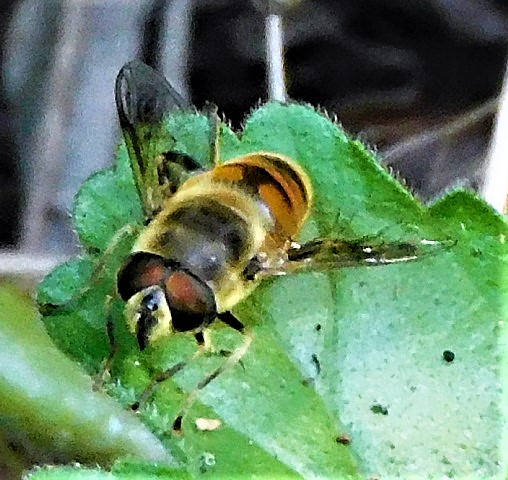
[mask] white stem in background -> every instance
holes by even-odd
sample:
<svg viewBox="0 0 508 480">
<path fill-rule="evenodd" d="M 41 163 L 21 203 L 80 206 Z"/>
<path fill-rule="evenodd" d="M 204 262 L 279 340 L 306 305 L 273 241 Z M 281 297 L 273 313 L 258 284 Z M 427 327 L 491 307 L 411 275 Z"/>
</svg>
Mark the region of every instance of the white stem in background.
<svg viewBox="0 0 508 480">
<path fill-rule="evenodd" d="M 164 10 L 163 33 L 162 44 L 160 48 L 163 53 L 161 61 L 162 72 L 164 72 L 171 85 L 180 93 L 185 100 L 190 100 L 189 87 L 187 82 L 186 73 L 188 70 L 189 53 L 190 45 L 189 40 L 192 36 L 191 27 L 193 0 L 173 0 L 169 2 Z"/>
<path fill-rule="evenodd" d="M 284 71 L 283 48 L 283 35 L 282 20 L 280 15 L 270 14 L 266 16 L 265 24 L 266 46 L 267 69 L 268 91 L 269 99 L 284 102 L 287 100 L 287 96 Z"/>
<path fill-rule="evenodd" d="M 485 178 L 481 190 L 481 196 L 497 210 L 502 213 L 505 209 L 507 204 L 508 188 L 508 63 L 507 63 L 503 85 L 499 101 L 498 111 L 489 152 L 487 159 Z"/>
</svg>

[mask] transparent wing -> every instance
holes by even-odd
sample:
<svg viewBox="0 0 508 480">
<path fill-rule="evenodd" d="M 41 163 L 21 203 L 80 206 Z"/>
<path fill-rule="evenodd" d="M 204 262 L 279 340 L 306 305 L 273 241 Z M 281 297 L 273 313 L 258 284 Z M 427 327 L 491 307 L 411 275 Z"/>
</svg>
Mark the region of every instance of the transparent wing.
<svg viewBox="0 0 508 480">
<path fill-rule="evenodd" d="M 127 146 L 135 182 L 147 219 L 151 219 L 160 210 L 165 199 L 174 192 L 187 177 L 189 171 L 202 168 L 197 162 L 188 156 L 175 152 L 175 140 L 165 127 L 164 122 L 167 115 L 178 110 L 188 110 L 193 109 L 171 86 L 161 74 L 142 62 L 132 61 L 123 66 L 117 77 L 115 92 L 117 109 L 120 123 Z"/>
<path fill-rule="evenodd" d="M 270 258 L 264 264 L 260 262 L 254 276 L 258 278 L 309 271 L 323 271 L 344 268 L 387 265 L 414 261 L 429 256 L 435 255 L 454 246 L 456 242 L 450 241 L 443 241 L 423 240 L 413 243 L 396 243 L 366 242 L 365 239 L 353 240 L 329 239 L 315 239 L 302 245 L 295 243 L 278 259 Z"/>
</svg>

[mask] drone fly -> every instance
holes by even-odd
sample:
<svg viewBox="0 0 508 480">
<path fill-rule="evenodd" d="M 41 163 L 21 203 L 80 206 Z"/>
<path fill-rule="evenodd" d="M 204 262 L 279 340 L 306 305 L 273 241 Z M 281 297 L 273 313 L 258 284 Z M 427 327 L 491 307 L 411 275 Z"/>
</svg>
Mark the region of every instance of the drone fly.
<svg viewBox="0 0 508 480">
<path fill-rule="evenodd" d="M 159 73 L 141 62 L 130 62 L 120 70 L 116 84 L 116 101 L 121 126 L 128 148 L 136 185 L 148 223 L 137 239 L 130 256 L 117 277 L 118 294 L 127 303 L 126 314 L 129 328 L 136 337 L 140 349 L 144 349 L 158 339 L 179 332 L 191 332 L 201 345 L 204 341 L 203 333 L 212 322 L 218 320 L 243 333 L 244 324 L 230 311 L 242 300 L 249 296 L 260 282 L 267 277 L 315 269 L 381 265 L 417 259 L 417 246 L 409 243 L 389 243 L 375 247 L 360 241 L 320 238 L 301 244 L 295 241 L 312 208 L 313 191 L 311 179 L 300 165 L 292 158 L 268 151 L 256 151 L 221 164 L 216 147 L 213 168 L 205 171 L 192 157 L 172 151 L 162 152 L 153 144 L 160 134 L 162 122 L 172 112 L 189 108 L 180 96 Z"/>
</svg>

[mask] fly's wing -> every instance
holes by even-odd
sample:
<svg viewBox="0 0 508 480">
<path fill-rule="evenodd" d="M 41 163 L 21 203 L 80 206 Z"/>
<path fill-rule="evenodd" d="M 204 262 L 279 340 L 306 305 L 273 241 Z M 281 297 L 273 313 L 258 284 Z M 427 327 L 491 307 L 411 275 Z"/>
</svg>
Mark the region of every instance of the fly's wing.
<svg viewBox="0 0 508 480">
<path fill-rule="evenodd" d="M 371 266 L 379 266 L 414 261 L 429 256 L 435 255 L 454 246 L 455 242 L 447 240 L 443 241 L 423 240 L 412 243 L 383 243 L 379 241 L 367 242 L 366 239 L 352 240 L 328 239 L 315 239 L 302 245 L 293 243 L 282 256 L 274 260 L 269 258 L 263 263 L 249 267 L 254 267 L 254 274 L 247 272 L 252 277 L 258 278 L 309 271 L 324 271 L 345 268 Z"/>
<path fill-rule="evenodd" d="M 165 199 L 175 191 L 188 176 L 189 171 L 196 170 L 202 166 L 188 156 L 175 151 L 175 140 L 165 127 L 164 122 L 167 115 L 178 111 L 185 111 L 193 109 L 171 86 L 161 74 L 142 62 L 132 61 L 123 66 L 117 77 L 115 92 L 117 109 L 120 123 L 127 146 L 135 182 L 146 218 L 151 219 L 161 209 Z"/>
</svg>

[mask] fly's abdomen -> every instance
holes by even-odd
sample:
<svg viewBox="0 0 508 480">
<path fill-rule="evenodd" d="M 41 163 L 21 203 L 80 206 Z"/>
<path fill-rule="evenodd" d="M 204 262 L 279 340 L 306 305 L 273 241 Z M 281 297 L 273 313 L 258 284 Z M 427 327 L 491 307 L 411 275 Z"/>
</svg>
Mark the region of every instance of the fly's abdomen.
<svg viewBox="0 0 508 480">
<path fill-rule="evenodd" d="M 281 247 L 286 240 L 292 240 L 299 232 L 309 213 L 312 200 L 312 190 L 310 180 L 302 168 L 288 157 L 268 152 L 260 152 L 243 156 L 225 163 L 215 168 L 210 174 L 214 179 L 238 185 L 250 194 L 257 201 L 261 208 L 269 211 L 272 223 L 269 233 Z"/>
</svg>

